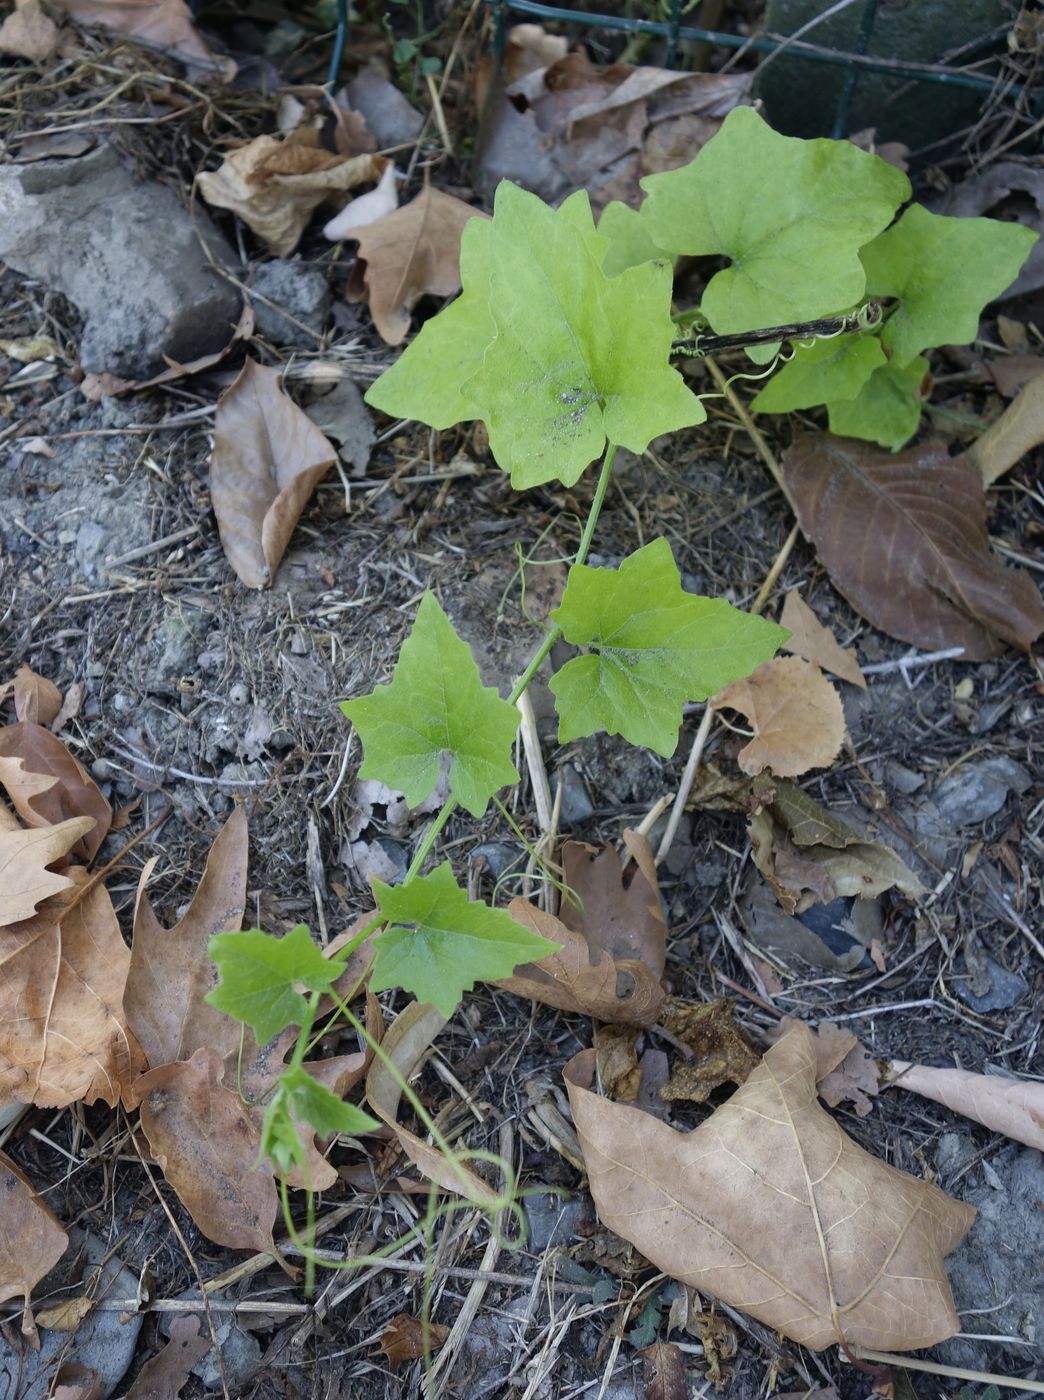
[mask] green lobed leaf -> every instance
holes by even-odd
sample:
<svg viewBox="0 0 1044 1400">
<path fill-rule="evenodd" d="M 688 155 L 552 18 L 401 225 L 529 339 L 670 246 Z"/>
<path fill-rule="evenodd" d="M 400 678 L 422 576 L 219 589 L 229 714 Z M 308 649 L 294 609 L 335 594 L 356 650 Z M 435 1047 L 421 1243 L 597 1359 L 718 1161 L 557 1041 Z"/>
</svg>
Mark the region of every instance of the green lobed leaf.
<svg viewBox="0 0 1044 1400">
<path fill-rule="evenodd" d="M 916 431 L 921 415 L 921 402 L 917 393 L 929 367 L 924 357 L 919 357 L 901 368 L 893 359 L 873 373 L 856 398 L 848 401 L 827 403 L 831 431 L 839 435 L 867 440 L 897 452 Z"/>
<path fill-rule="evenodd" d="M 214 935 L 209 942 L 209 954 L 220 970 L 221 981 L 205 998 L 209 1004 L 253 1028 L 259 1044 L 265 1044 L 289 1025 L 301 1024 L 307 1001 L 298 989 L 301 984 L 313 991 L 327 991 L 344 971 L 344 959 L 325 958 L 302 923 L 280 938 L 256 929 Z"/>
<path fill-rule="evenodd" d="M 753 399 L 751 407 L 754 411 L 782 413 L 826 403 L 855 398 L 877 368 L 886 364 L 886 357 L 876 336 L 859 334 L 819 340 L 809 347 L 796 346 L 792 358 Z"/>
<path fill-rule="evenodd" d="M 380 1127 L 379 1122 L 360 1108 L 343 1100 L 309 1074 L 299 1065 L 284 1071 L 278 1082 L 284 1093 L 294 1116 L 310 1124 L 321 1138 L 338 1134 L 354 1135 L 370 1132 Z"/>
<path fill-rule="evenodd" d="M 602 261 L 602 268 L 607 275 L 615 276 L 629 268 L 657 259 L 673 261 L 673 257 L 658 246 L 652 236 L 647 219 L 642 213 L 619 201 L 610 201 L 603 210 L 598 223 L 598 233 L 607 239 L 608 246 Z"/>
<path fill-rule="evenodd" d="M 561 742 L 589 735 L 601 728 L 669 757 L 675 751 L 685 701 L 705 699 L 730 682 L 747 675 L 775 652 L 790 633 L 763 618 L 740 612 L 726 602 L 685 592 L 669 545 L 662 537 L 637 550 L 616 569 L 572 566 L 561 605 L 551 614 L 571 644 L 592 648 L 589 654 L 568 661 L 550 681 L 560 717 Z"/>
<path fill-rule="evenodd" d="M 518 964 L 538 960 L 558 950 L 559 945 L 535 935 L 504 912 L 477 901 L 470 901 L 455 882 L 448 861 L 429 874 L 394 888 L 373 879 L 373 890 L 381 915 L 390 925 L 373 940 L 376 959 L 370 985 L 373 991 L 404 987 L 448 1017 L 452 1015 L 465 991 L 470 990 L 477 980 L 495 980 L 509 976 Z"/>
<path fill-rule="evenodd" d="M 260 1150 L 262 1156 L 270 1158 L 282 1173 L 289 1172 L 292 1168 L 304 1165 L 307 1160 L 307 1149 L 291 1116 L 287 1098 L 277 1089 L 275 1095 L 266 1107 L 261 1127 Z"/>
<path fill-rule="evenodd" d="M 674 254 L 725 254 L 733 265 L 712 277 L 700 306 L 716 333 L 731 333 L 830 315 L 861 301 L 866 281 L 858 250 L 888 225 L 898 206 L 910 196 L 910 184 L 900 170 L 844 141 L 794 139 L 778 135 L 749 107 L 731 110 L 719 131 L 686 167 L 642 179 L 648 198 L 642 212 L 655 243 Z"/>
<path fill-rule="evenodd" d="M 463 384 L 480 369 L 485 348 L 497 333 L 490 309 L 490 255 L 491 221 L 473 217 L 464 224 L 459 258 L 463 293 L 448 307 L 424 324 L 420 332 L 393 364 L 375 382 L 364 397 L 368 404 L 392 416 L 419 420 L 441 430 L 481 415 L 462 391 Z"/>
<path fill-rule="evenodd" d="M 404 643 L 390 683 L 377 687 L 369 696 L 342 703 L 341 708 L 357 728 L 365 745 L 365 761 L 359 773 L 403 792 L 410 807 L 420 804 L 436 787 L 445 755 L 449 760 L 449 792 L 476 818 L 482 816 L 493 792 L 520 779 L 510 757 L 519 721 L 518 711 L 482 683 L 474 658 L 431 593 L 424 593 L 413 630 Z"/>
<path fill-rule="evenodd" d="M 897 365 L 906 366 L 923 349 L 946 344 L 968 344 L 977 336 L 982 308 L 1002 294 L 1014 280 L 1039 235 L 1022 225 L 983 218 L 957 218 L 932 214 L 919 205 L 912 205 L 895 224 L 861 251 L 867 277 L 867 293 L 872 297 L 897 297 L 900 305 L 890 314 L 881 337 Z"/>
</svg>

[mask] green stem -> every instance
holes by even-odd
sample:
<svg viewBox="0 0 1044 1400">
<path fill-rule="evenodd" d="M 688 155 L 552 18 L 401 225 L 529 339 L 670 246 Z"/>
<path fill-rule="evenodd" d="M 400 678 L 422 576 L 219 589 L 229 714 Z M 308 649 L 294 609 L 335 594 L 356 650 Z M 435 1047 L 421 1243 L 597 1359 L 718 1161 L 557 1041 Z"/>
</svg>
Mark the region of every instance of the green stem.
<svg viewBox="0 0 1044 1400">
<path fill-rule="evenodd" d="M 425 860 L 458 804 L 456 798 L 449 798 L 443 806 L 423 837 L 403 881 L 404 885 L 409 883 L 420 874 Z"/>
<path fill-rule="evenodd" d="M 306 1010 L 300 1026 L 292 1058 L 288 1069 L 300 1068 L 304 1059 L 308 1044 L 311 1028 L 318 1011 L 321 995 L 320 991 L 312 991 L 308 998 Z"/>
</svg>

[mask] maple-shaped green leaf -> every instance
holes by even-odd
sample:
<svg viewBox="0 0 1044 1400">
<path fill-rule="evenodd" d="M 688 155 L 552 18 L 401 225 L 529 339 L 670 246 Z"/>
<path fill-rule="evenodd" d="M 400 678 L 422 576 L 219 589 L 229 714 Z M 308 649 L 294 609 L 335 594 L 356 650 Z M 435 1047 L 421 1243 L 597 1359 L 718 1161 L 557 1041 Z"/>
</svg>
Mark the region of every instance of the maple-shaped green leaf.
<svg viewBox="0 0 1044 1400">
<path fill-rule="evenodd" d="M 265 1044 L 288 1026 L 302 1023 L 307 1001 L 297 987 L 326 992 L 344 971 L 344 960 L 324 957 L 320 948 L 313 942 L 306 925 L 300 924 L 280 938 L 256 929 L 214 935 L 209 942 L 209 954 L 220 970 L 221 981 L 205 998 L 208 1003 L 254 1029 L 259 1044 Z"/>
<path fill-rule="evenodd" d="M 556 697 L 562 743 L 592 734 L 601 728 L 670 757 L 676 749 L 684 702 L 705 699 L 730 682 L 746 676 L 775 652 L 790 633 L 773 623 L 735 609 L 727 602 L 685 592 L 669 544 L 661 537 L 635 552 L 616 569 L 572 566 L 561 605 L 552 614 L 566 640 L 591 652 L 567 662 L 549 682 Z"/>
<path fill-rule="evenodd" d="M 1039 235 L 1020 224 L 981 218 L 960 218 L 935 215 L 918 205 L 912 205 L 895 224 L 861 251 L 867 277 L 867 295 L 898 298 L 899 305 L 890 313 L 881 336 L 896 363 L 904 367 L 923 349 L 948 344 L 968 344 L 976 338 L 983 307 L 1001 295 L 1014 280 Z"/>
<path fill-rule="evenodd" d="M 686 167 L 641 180 L 649 196 L 641 212 L 656 243 L 673 254 L 724 254 L 732 264 L 711 279 L 700 306 L 715 332 L 732 333 L 835 314 L 861 301 L 866 283 L 858 249 L 887 226 L 899 205 L 910 196 L 910 183 L 898 169 L 844 141 L 795 139 L 778 135 L 749 107 L 731 110 L 719 131 Z"/>
<path fill-rule="evenodd" d="M 444 1016 L 451 1017 L 465 991 L 470 990 L 477 980 L 495 980 L 509 976 L 519 964 L 538 960 L 558 950 L 558 945 L 534 934 L 507 914 L 480 901 L 470 901 L 456 883 L 448 861 L 427 875 L 394 888 L 373 879 L 374 898 L 388 927 L 373 940 L 376 960 L 370 983 L 373 992 L 401 987 L 430 1003 Z"/>
<path fill-rule="evenodd" d="M 598 233 L 607 239 L 608 246 L 602 261 L 603 270 L 611 276 L 651 260 L 662 259 L 673 261 L 673 257 L 657 245 L 652 236 L 648 222 L 641 212 L 619 201 L 610 201 L 603 210 L 598 223 Z"/>
<path fill-rule="evenodd" d="M 826 403 L 854 398 L 876 369 L 886 363 L 886 357 L 876 335 L 848 335 L 819 340 L 809 347 L 795 346 L 793 357 L 768 383 L 752 401 L 751 408 L 758 412 L 782 413 Z"/>
<path fill-rule="evenodd" d="M 871 441 L 895 451 L 902 447 L 916 431 L 921 415 L 921 403 L 918 392 L 929 367 L 924 357 L 917 357 L 908 365 L 900 366 L 893 360 L 875 371 L 855 398 L 847 401 L 827 403 L 830 429 L 834 434 Z"/>
<path fill-rule="evenodd" d="M 438 783 L 444 758 L 449 761 L 449 793 L 475 817 L 481 817 L 493 793 L 520 778 L 510 758 L 519 720 L 518 711 L 482 683 L 474 658 L 431 593 L 424 593 L 413 630 L 403 645 L 390 683 L 377 687 L 369 696 L 341 703 L 341 708 L 361 734 L 366 754 L 359 776 L 378 780 L 403 793 L 411 807 L 428 797 Z"/>
</svg>

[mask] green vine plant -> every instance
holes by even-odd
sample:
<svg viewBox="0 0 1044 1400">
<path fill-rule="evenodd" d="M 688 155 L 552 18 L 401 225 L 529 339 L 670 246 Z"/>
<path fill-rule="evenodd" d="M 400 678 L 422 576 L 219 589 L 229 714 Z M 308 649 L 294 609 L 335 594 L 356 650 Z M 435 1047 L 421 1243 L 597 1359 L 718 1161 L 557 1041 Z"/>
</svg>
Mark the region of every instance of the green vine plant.
<svg viewBox="0 0 1044 1400">
<path fill-rule="evenodd" d="M 462 295 L 433 319 L 366 396 L 376 409 L 442 429 L 480 418 L 487 426 L 492 454 L 519 491 L 557 481 L 570 488 L 599 457 L 596 486 L 562 598 L 530 662 L 505 698 L 482 683 L 475 660 L 433 594 L 425 592 L 389 682 L 341 706 L 365 745 L 360 777 L 378 779 L 418 806 L 447 774 L 449 797 L 423 835 L 401 885 L 372 881 L 376 914 L 334 958 L 325 957 L 302 925 L 279 939 L 256 929 L 214 937 L 210 951 L 221 973 L 210 1002 L 250 1027 L 262 1045 L 290 1025 L 299 1028 L 296 1048 L 267 1105 L 262 1146 L 281 1174 L 306 1162 L 301 1123 L 323 1136 L 366 1134 L 377 1121 L 317 1083 L 302 1067 L 324 1004 L 365 1034 L 335 987 L 354 951 L 371 937 L 370 990 L 403 989 L 449 1018 L 476 981 L 497 979 L 557 948 L 490 904 L 466 898 L 448 861 L 424 869 L 449 819 L 460 808 L 479 821 L 498 792 L 520 781 L 512 759 L 520 719 L 516 704 L 559 639 L 578 652 L 550 678 L 563 744 L 603 730 L 669 758 L 677 747 L 685 703 L 706 699 L 771 657 L 788 634 L 770 621 L 684 590 L 669 543 L 655 538 L 611 569 L 586 563 L 620 446 L 640 455 L 659 436 L 692 428 L 706 420 L 705 406 L 670 361 L 679 353 L 698 353 L 708 337 L 749 338 L 751 360 L 770 364 L 788 340 L 787 361 L 756 395 L 755 410 L 778 412 L 824 404 L 832 430 L 898 448 L 916 431 L 929 347 L 973 340 L 982 308 L 1012 281 L 1036 236 L 1018 224 L 937 216 L 914 204 L 895 217 L 912 192 L 905 173 L 846 142 L 782 138 L 750 108 L 739 108 L 688 166 L 643 180 L 647 196 L 640 210 L 610 203 L 596 228 L 586 193 L 577 192 L 556 209 L 506 181 L 497 189 L 494 217 L 469 220 L 461 246 Z M 708 282 L 699 306 L 678 315 L 672 308 L 674 258 L 710 254 L 729 260 Z M 402 1085 L 427 1132 L 435 1129 L 417 1098 Z"/>
</svg>

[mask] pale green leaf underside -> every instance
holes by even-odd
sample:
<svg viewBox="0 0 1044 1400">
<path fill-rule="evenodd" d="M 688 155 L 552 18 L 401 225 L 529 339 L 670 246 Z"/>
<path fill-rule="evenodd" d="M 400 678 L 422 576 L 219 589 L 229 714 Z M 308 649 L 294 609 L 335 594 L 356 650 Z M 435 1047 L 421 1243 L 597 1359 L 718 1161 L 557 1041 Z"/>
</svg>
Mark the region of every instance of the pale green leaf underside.
<svg viewBox="0 0 1044 1400">
<path fill-rule="evenodd" d="M 1037 234 L 1019 224 L 981 218 L 956 218 L 932 214 L 921 206 L 911 205 L 899 220 L 861 251 L 869 296 L 899 298 L 899 306 L 891 313 L 881 336 L 897 365 L 906 366 L 922 349 L 949 344 L 968 344 L 976 337 L 983 307 L 1001 295 L 1014 280 L 1037 239 Z"/>
<path fill-rule="evenodd" d="M 382 917 L 390 926 L 374 939 L 376 960 L 370 983 L 373 992 L 400 987 L 431 1003 L 443 1015 L 450 1018 L 464 994 L 479 980 L 491 981 L 510 976 L 516 966 L 548 956 L 560 946 L 531 933 L 506 913 L 469 899 L 455 883 L 448 861 L 428 875 L 394 888 L 374 879 L 372 888 Z"/>
<path fill-rule="evenodd" d="M 494 791 L 519 780 L 510 756 L 519 721 L 519 713 L 490 687 L 483 686 L 474 658 L 431 593 L 424 593 L 413 630 L 403 645 L 390 683 L 377 687 L 369 696 L 342 703 L 341 708 L 362 735 L 366 758 L 359 775 L 376 779 L 403 793 L 411 807 L 428 798 L 438 782 L 444 757 L 449 762 L 449 792 L 475 817 L 481 817 Z"/>
<path fill-rule="evenodd" d="M 865 280 L 858 249 L 886 227 L 900 203 L 910 196 L 910 183 L 898 169 L 844 141 L 791 139 L 777 134 L 749 107 L 730 111 L 721 128 L 687 167 L 643 179 L 648 198 L 641 212 L 657 245 L 675 254 L 724 254 L 733 264 L 712 278 L 700 306 L 715 332 L 730 333 L 830 315 L 861 301 Z"/>
<path fill-rule="evenodd" d="M 462 386 L 481 367 L 484 350 L 496 333 L 490 308 L 490 276 L 489 253 L 492 224 L 486 219 L 475 218 L 467 220 L 462 235 L 460 257 L 462 294 L 447 308 L 425 323 L 417 337 L 367 391 L 366 403 L 392 416 L 418 420 L 440 430 L 480 416 L 463 392 Z"/>
<path fill-rule="evenodd" d="M 876 369 L 885 364 L 886 358 L 877 337 L 869 335 L 850 335 L 831 339 L 818 340 L 808 348 L 796 347 L 791 361 L 772 378 L 751 403 L 753 411 L 781 413 L 810 407 L 830 401 L 840 401 L 854 398 Z"/>
<path fill-rule="evenodd" d="M 829 425 L 832 433 L 870 441 L 895 451 L 902 447 L 916 431 L 921 415 L 921 402 L 916 394 L 929 367 L 924 357 L 918 357 L 908 365 L 901 367 L 892 361 L 874 371 L 858 395 L 850 401 L 828 403 Z"/>
<path fill-rule="evenodd" d="M 301 985 L 321 992 L 329 989 L 345 969 L 342 961 L 325 958 L 302 923 L 280 938 L 255 929 L 219 934 L 210 939 L 209 952 L 221 975 L 220 983 L 205 997 L 211 1005 L 253 1028 L 259 1043 L 265 1044 L 289 1025 L 300 1024 L 307 1004 L 297 987 Z"/>
<path fill-rule="evenodd" d="M 572 566 L 562 603 L 552 615 L 570 644 L 592 648 L 590 653 L 567 662 L 550 681 L 560 718 L 560 738 L 563 743 L 604 729 L 669 757 L 675 751 L 684 702 L 705 699 L 730 682 L 747 675 L 775 652 L 788 633 L 773 623 L 741 612 L 726 602 L 684 592 L 668 542 L 659 538 L 634 553 L 617 569 Z"/>
</svg>

